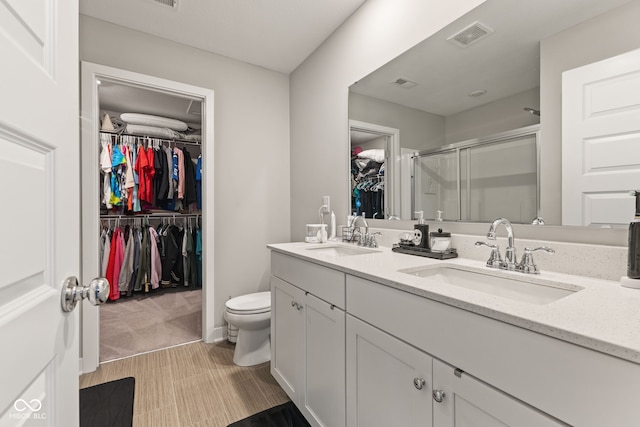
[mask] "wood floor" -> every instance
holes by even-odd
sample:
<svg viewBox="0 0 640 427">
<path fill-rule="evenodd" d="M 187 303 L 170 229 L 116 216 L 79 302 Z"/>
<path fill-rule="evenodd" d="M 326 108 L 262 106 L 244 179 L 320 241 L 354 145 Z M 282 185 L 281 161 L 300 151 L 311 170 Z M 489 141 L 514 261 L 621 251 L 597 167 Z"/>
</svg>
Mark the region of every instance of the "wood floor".
<svg viewBox="0 0 640 427">
<path fill-rule="evenodd" d="M 237 367 L 232 361 L 234 346 L 226 342 L 213 344 L 193 343 L 101 364 L 95 372 L 81 375 L 80 388 L 130 376 L 135 376 L 134 427 L 182 427 L 186 426 L 211 427 L 224 426 L 253 414 L 288 401 L 288 397 L 269 373 L 269 363 L 248 367 Z"/>
</svg>

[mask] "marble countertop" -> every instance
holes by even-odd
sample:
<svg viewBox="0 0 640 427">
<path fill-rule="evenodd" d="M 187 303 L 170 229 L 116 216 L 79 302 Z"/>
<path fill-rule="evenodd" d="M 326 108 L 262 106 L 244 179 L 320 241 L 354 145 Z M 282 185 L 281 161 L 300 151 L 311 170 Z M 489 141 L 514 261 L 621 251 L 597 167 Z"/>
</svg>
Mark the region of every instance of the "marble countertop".
<svg viewBox="0 0 640 427">
<path fill-rule="evenodd" d="M 364 254 L 342 256 L 308 249 L 330 246 L 352 246 L 340 243 L 315 244 L 299 243 L 268 244 L 271 250 L 299 258 L 423 297 L 594 350 L 640 364 L 640 290 L 621 287 L 619 282 L 544 271 L 538 275 L 526 275 L 522 273 L 488 269 L 483 262 L 462 258 L 456 258 L 443 261 L 392 252 L 390 248 L 377 248 L 376 252 Z M 441 283 L 398 271 L 417 267 L 434 268 L 448 266 L 568 289 L 580 290 L 560 299 L 544 304 L 517 301 L 483 292 Z"/>
</svg>

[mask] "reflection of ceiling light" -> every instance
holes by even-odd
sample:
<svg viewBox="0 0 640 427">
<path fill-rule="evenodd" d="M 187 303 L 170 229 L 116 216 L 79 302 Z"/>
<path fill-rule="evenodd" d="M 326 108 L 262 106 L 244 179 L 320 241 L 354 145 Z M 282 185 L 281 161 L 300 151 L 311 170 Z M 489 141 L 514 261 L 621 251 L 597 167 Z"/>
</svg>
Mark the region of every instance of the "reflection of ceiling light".
<svg viewBox="0 0 640 427">
<path fill-rule="evenodd" d="M 98 85 L 102 84 L 101 80 L 96 80 L 97 85 Z"/>
<path fill-rule="evenodd" d="M 415 82 L 403 77 L 397 77 L 390 82 L 393 84 L 395 84 L 404 88 L 407 89 L 411 88 L 419 84 Z"/>
<path fill-rule="evenodd" d="M 468 96 L 471 97 L 478 97 L 483 95 L 487 93 L 487 90 L 483 89 L 479 90 L 476 90 L 468 93 Z"/>
</svg>

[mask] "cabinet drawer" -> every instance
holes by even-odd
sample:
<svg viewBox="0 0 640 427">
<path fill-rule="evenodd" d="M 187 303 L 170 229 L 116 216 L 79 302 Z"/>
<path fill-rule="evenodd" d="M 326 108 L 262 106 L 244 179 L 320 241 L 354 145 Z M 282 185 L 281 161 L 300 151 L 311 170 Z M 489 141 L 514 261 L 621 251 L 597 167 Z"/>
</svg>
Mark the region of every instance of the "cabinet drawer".
<svg viewBox="0 0 640 427">
<path fill-rule="evenodd" d="M 344 310 L 345 306 L 345 274 L 341 272 L 309 262 L 275 252 L 271 253 L 271 274 L 304 290 L 331 304 L 332 304 Z"/>
</svg>

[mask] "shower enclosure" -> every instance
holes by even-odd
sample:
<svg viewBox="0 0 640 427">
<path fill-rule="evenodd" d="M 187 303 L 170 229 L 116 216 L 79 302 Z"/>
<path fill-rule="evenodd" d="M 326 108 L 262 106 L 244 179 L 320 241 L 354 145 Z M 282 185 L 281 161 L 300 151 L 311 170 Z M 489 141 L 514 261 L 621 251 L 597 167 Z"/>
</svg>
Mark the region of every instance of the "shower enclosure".
<svg viewBox="0 0 640 427">
<path fill-rule="evenodd" d="M 417 152 L 413 157 L 413 211 L 423 211 L 426 219 L 435 219 L 441 210 L 443 220 L 456 221 L 488 222 L 498 217 L 506 217 L 515 223 L 529 223 L 538 216 L 539 202 L 538 142 L 539 136 L 539 124 L 482 138 L 452 144 L 436 149 Z"/>
</svg>

